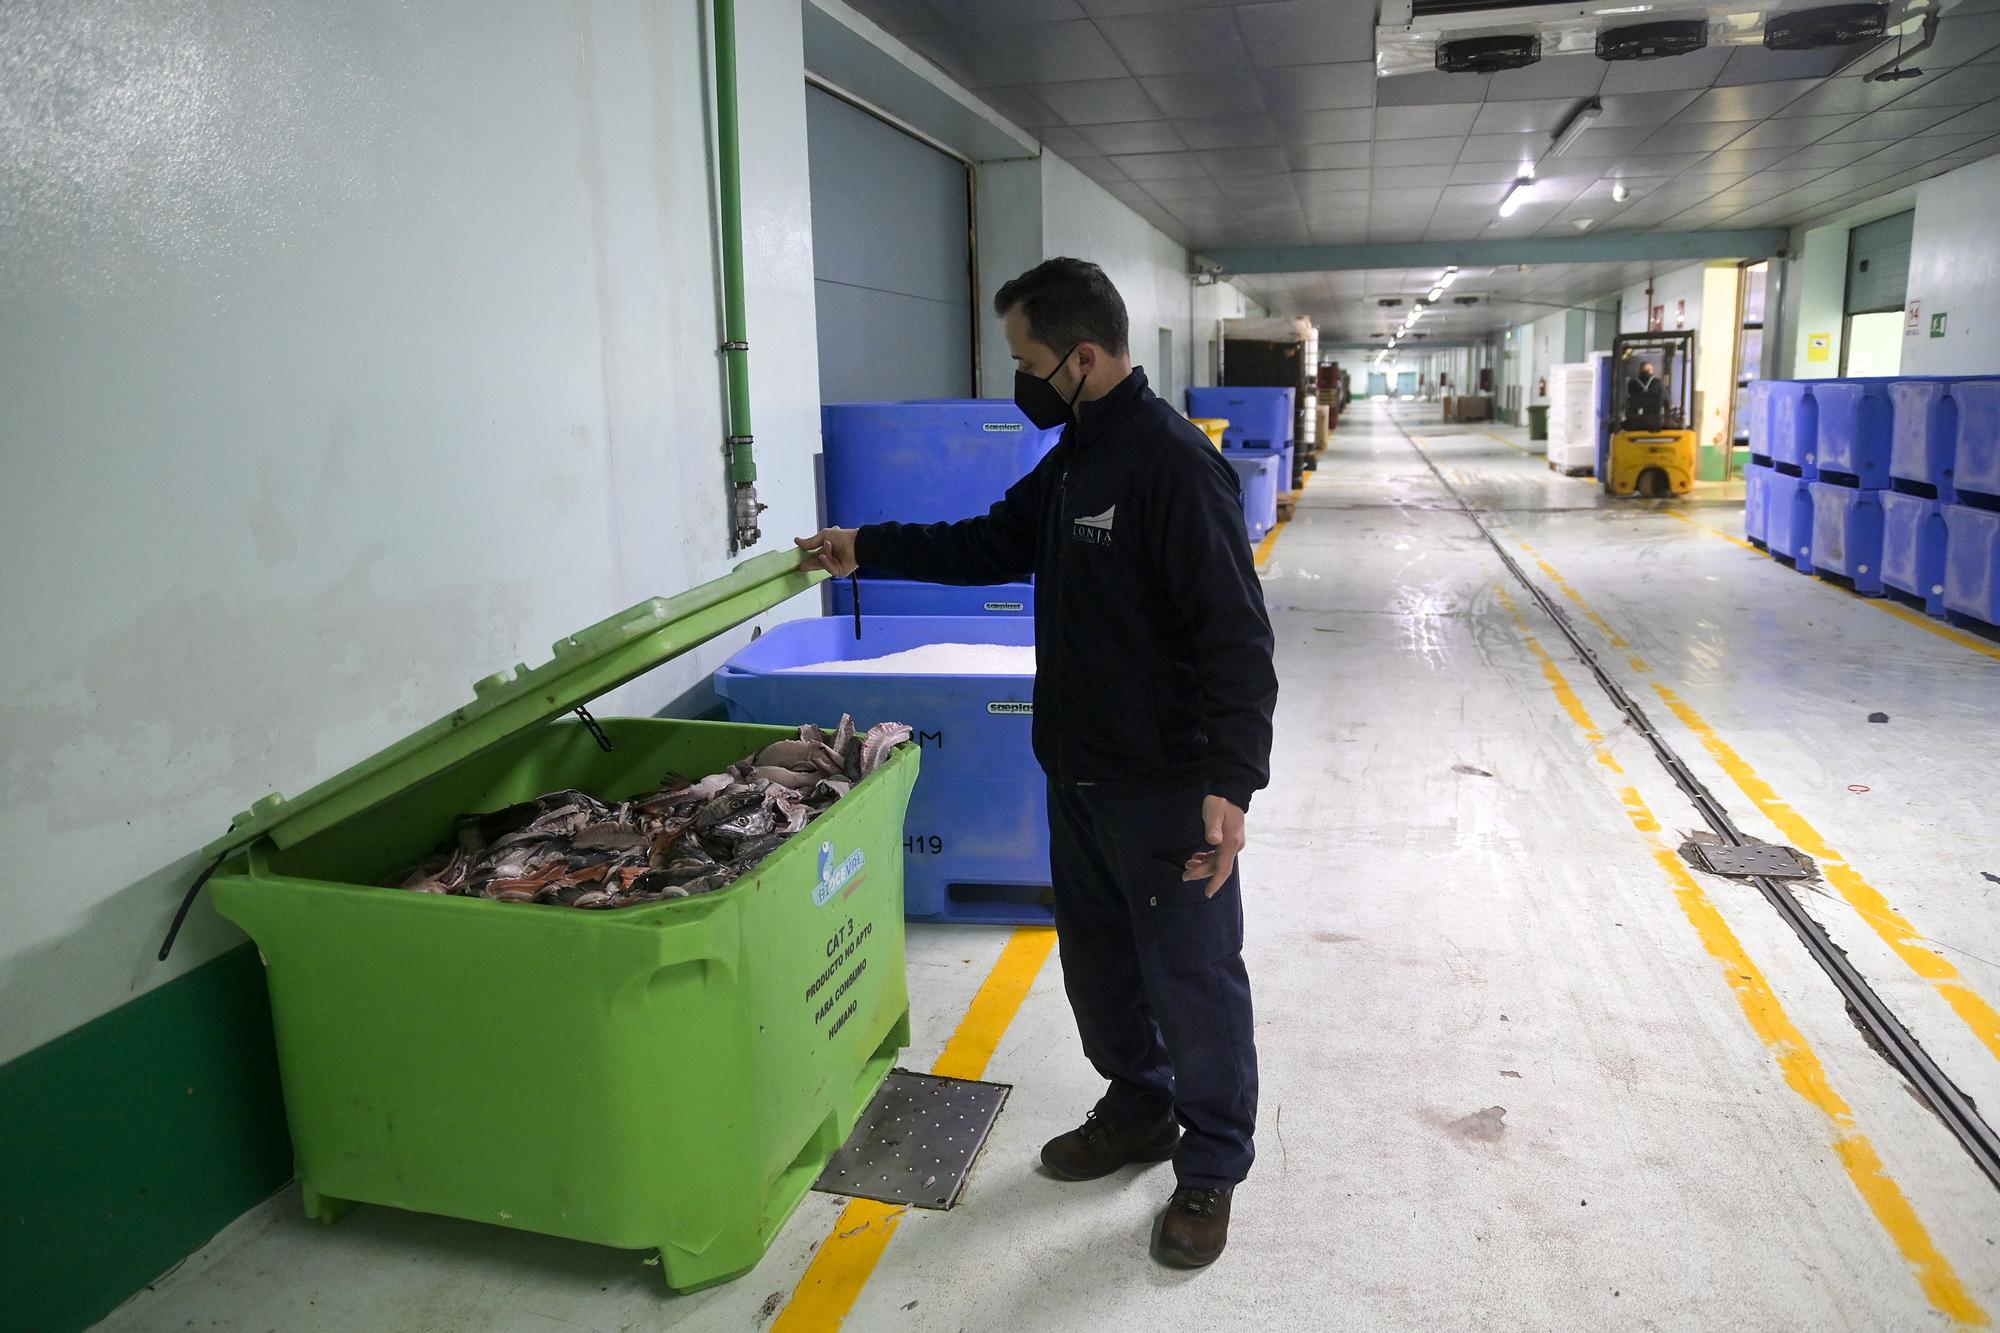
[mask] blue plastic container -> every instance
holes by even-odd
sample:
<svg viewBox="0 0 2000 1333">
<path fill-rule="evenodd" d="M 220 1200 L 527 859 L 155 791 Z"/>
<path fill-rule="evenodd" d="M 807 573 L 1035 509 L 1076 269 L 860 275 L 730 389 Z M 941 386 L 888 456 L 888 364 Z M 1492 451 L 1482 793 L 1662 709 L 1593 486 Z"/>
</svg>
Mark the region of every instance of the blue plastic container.
<svg viewBox="0 0 2000 1333">
<path fill-rule="evenodd" d="M 1033 582 L 980 586 L 954 586 L 884 578 L 863 578 L 860 601 L 864 616 L 1032 616 L 1034 605 Z M 848 580 L 830 581 L 831 615 L 851 617 L 854 609 L 854 593 Z"/>
<path fill-rule="evenodd" d="M 1816 452 L 1818 430 L 1816 401 L 1811 392 L 1815 381 L 1769 381 L 1769 456 L 1773 462 L 1796 475 L 1815 476 L 1815 471 L 1809 471 L 1808 456 Z"/>
<path fill-rule="evenodd" d="M 1752 380 L 1747 387 L 1747 429 L 1749 450 L 1753 460 L 1768 461 L 1770 457 L 1772 429 L 1771 418 L 1773 403 L 1770 381 Z"/>
<path fill-rule="evenodd" d="M 1768 465 L 1753 462 L 1745 467 L 1745 502 L 1744 525 L 1746 538 L 1760 546 L 1768 545 L 1767 537 L 1769 492 L 1769 479 L 1774 470 Z"/>
<path fill-rule="evenodd" d="M 1943 616 L 1943 584 L 1947 550 L 1947 522 L 1941 501 L 1894 491 L 1881 492 L 1883 515 L 1882 581 L 1885 586 L 1922 601 L 1929 615 Z"/>
<path fill-rule="evenodd" d="M 1276 452 L 1293 440 L 1295 427 L 1295 389 L 1289 388 L 1209 386 L 1188 388 L 1189 416 L 1205 418 L 1226 418 L 1229 424 L 1224 433 L 1224 448 Z"/>
<path fill-rule="evenodd" d="M 869 617 L 858 642 L 848 621 L 832 618 L 781 623 L 736 654 L 714 675 L 714 686 L 733 721 L 820 719 L 830 726 L 844 712 L 864 723 L 895 719 L 915 727 L 926 754 L 905 824 L 905 914 L 912 919 L 1037 924 L 1052 922 L 1045 779 L 1031 749 L 1033 676 L 865 675 L 784 670 L 818 663 L 879 657 L 932 643 L 1033 644 L 1035 627 L 1029 617 Z"/>
<path fill-rule="evenodd" d="M 1800 573 L 1811 573 L 1814 511 L 1809 483 L 1803 478 L 1787 474 L 1774 468 L 1767 478 L 1765 516 L 1766 541 L 1770 552 L 1792 560 Z"/>
<path fill-rule="evenodd" d="M 953 521 L 985 513 L 1057 443 L 1060 431 L 1038 431 L 1009 399 L 828 403 L 822 409 L 827 521 L 841 528 L 886 521 L 922 523 Z"/>
<path fill-rule="evenodd" d="M 1948 502 L 1954 499 L 1953 478 L 1959 411 L 1956 384 L 1950 381 L 1909 379 L 1892 383 L 1887 390 L 1894 408 L 1890 460 L 1891 486 L 1919 495 L 1932 496 Z"/>
<path fill-rule="evenodd" d="M 1890 381 L 1882 379 L 1851 379 L 1818 382 L 1811 391 L 1816 405 L 1817 434 L 1814 448 L 1804 460 L 1821 477 L 1832 475 L 1865 489 L 1882 489 L 1889 485 L 1894 413 Z"/>
<path fill-rule="evenodd" d="M 1959 416 L 1953 488 L 1961 495 L 1969 493 L 2000 502 L 2000 378 L 1962 382 L 1953 388 Z"/>
<path fill-rule="evenodd" d="M 1810 557 L 1815 573 L 1837 575 L 1850 581 L 1855 592 L 1871 596 L 1883 595 L 1882 562 L 1884 539 L 1884 515 L 1880 492 L 1822 481 L 1809 483 L 1813 514 Z"/>
<path fill-rule="evenodd" d="M 1243 509 L 1248 537 L 1253 544 L 1262 540 L 1276 524 L 1281 460 L 1273 455 L 1244 453 L 1228 456 L 1237 473 L 1242 492 Z"/>
<path fill-rule="evenodd" d="M 1992 627 L 2000 627 L 2000 512 L 1950 504 L 1944 511 L 1947 534 L 1943 603 L 1947 612 Z"/>
</svg>

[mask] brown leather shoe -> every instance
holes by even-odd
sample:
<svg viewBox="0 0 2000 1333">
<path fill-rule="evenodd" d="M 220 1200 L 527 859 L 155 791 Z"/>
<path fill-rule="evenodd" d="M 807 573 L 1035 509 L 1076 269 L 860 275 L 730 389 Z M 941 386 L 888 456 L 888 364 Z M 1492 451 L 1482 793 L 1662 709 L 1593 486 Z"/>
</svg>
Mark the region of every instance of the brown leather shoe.
<svg viewBox="0 0 2000 1333">
<path fill-rule="evenodd" d="M 1042 1149 L 1042 1162 L 1054 1176 L 1070 1182 L 1099 1179 L 1129 1164 L 1162 1162 L 1171 1159 L 1180 1135 L 1178 1124 L 1170 1117 L 1150 1125 L 1122 1127 L 1104 1122 L 1093 1110 L 1082 1125 L 1049 1141 Z"/>
<path fill-rule="evenodd" d="M 1159 1262 L 1179 1268 L 1201 1268 L 1213 1263 L 1222 1253 L 1226 1245 L 1232 1190 L 1183 1187 L 1176 1190 L 1165 1211 L 1154 1253 Z"/>
</svg>

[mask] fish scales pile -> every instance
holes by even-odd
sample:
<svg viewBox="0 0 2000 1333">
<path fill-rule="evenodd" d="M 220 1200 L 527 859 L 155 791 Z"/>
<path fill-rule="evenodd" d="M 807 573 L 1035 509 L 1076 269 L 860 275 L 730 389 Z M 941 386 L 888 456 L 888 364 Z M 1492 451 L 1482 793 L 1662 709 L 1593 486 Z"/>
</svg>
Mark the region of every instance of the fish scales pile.
<svg viewBox="0 0 2000 1333">
<path fill-rule="evenodd" d="M 733 883 L 883 764 L 895 747 L 912 739 L 909 726 L 886 722 L 861 735 L 847 716 L 833 733 L 806 725 L 795 739 L 780 740 L 721 773 L 696 781 L 669 774 L 660 789 L 619 802 L 604 802 L 578 790 L 561 790 L 492 813 L 460 816 L 454 840 L 425 861 L 389 881 L 390 886 L 418 892 L 595 909 L 622 908 L 711 892 Z"/>
</svg>

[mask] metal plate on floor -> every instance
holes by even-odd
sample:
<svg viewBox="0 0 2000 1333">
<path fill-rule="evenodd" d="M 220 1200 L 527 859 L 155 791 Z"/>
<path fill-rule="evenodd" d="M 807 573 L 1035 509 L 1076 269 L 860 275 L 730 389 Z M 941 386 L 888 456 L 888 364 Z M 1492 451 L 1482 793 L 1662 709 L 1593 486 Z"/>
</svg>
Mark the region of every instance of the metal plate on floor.
<svg viewBox="0 0 2000 1333">
<path fill-rule="evenodd" d="M 972 1166 L 1010 1092 L 1012 1086 L 892 1070 L 860 1118 L 852 1134 L 831 1159 L 813 1188 L 821 1192 L 947 1211 L 956 1203 Z"/>
<path fill-rule="evenodd" d="M 1689 843 L 1702 868 L 1719 875 L 1741 878 L 1760 877 L 1775 879 L 1806 879 L 1812 874 L 1811 865 L 1789 847 L 1765 844 L 1733 846 L 1704 843 Z"/>
</svg>

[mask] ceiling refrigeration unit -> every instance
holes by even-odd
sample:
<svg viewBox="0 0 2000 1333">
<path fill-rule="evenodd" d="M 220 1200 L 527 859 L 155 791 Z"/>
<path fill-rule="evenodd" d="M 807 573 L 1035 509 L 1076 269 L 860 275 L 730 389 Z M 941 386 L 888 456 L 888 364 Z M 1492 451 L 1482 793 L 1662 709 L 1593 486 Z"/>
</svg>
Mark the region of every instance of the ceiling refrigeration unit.
<svg viewBox="0 0 2000 1333">
<path fill-rule="evenodd" d="M 1959 0 L 1881 0 L 1875 3 L 1828 4 L 1823 0 L 1699 0 L 1685 5 L 1666 0 L 1656 5 L 1613 0 L 1598 4 L 1555 4 L 1521 0 L 1382 0 L 1377 35 L 1377 72 L 1384 77 L 1430 70 L 1485 75 L 1567 55 L 1593 55 L 1608 62 L 1669 58 L 1710 47 L 1759 46 L 1788 51 L 1858 47 L 1885 39 L 1912 36 L 1955 6 Z"/>
</svg>

